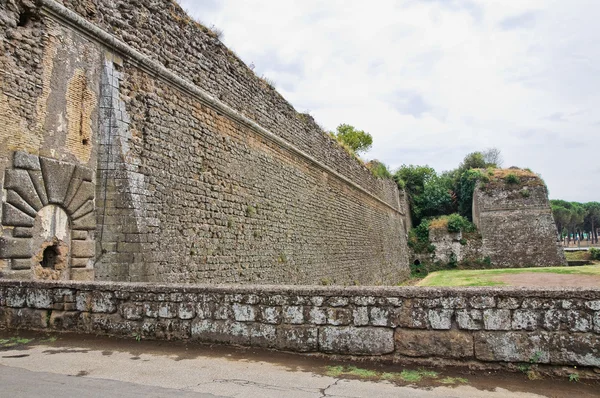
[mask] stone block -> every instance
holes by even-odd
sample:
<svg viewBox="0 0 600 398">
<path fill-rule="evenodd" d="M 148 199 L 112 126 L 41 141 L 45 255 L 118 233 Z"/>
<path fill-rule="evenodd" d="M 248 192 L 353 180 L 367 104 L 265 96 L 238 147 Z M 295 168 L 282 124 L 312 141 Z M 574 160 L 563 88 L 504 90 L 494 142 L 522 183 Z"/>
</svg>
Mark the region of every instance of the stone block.
<svg viewBox="0 0 600 398">
<path fill-rule="evenodd" d="M 256 319 L 256 309 L 254 306 L 236 303 L 232 305 L 233 316 L 236 321 L 241 322 L 254 322 Z"/>
<path fill-rule="evenodd" d="M 41 168 L 46 184 L 46 191 L 49 203 L 61 205 L 64 205 L 64 201 L 75 167 L 74 165 L 48 158 L 40 157 Z"/>
<path fill-rule="evenodd" d="M 488 309 L 483 311 L 483 324 L 485 330 L 511 330 L 512 324 L 511 311 L 507 309 Z"/>
<path fill-rule="evenodd" d="M 352 298 L 352 302 L 358 306 L 370 306 L 375 305 L 376 301 L 374 297 L 370 296 L 356 296 Z"/>
<path fill-rule="evenodd" d="M 428 314 L 426 309 L 417 307 L 412 307 L 409 303 L 405 302 L 404 306 L 399 308 L 395 311 L 394 318 L 396 318 L 392 320 L 392 324 L 402 327 L 409 328 L 425 329 L 428 328 Z"/>
<path fill-rule="evenodd" d="M 266 295 L 268 296 L 263 296 L 261 299 L 261 303 L 266 305 L 273 306 L 279 306 L 288 305 L 289 303 L 289 299 L 287 296 L 277 295 Z"/>
<path fill-rule="evenodd" d="M 4 311 L 5 322 L 8 328 L 15 329 L 24 329 L 37 330 L 46 329 L 48 326 L 48 322 L 50 313 L 48 310 L 24 308 L 6 308 Z"/>
<path fill-rule="evenodd" d="M 95 208 L 93 200 L 88 200 L 88 201 L 75 211 L 72 215 L 72 219 L 77 219 L 82 217 L 88 214 L 93 212 Z"/>
<path fill-rule="evenodd" d="M 552 348 L 550 352 L 550 363 L 555 365 L 600 367 L 600 336 L 589 333 L 578 333 L 559 332 L 550 334 L 550 344 Z"/>
<path fill-rule="evenodd" d="M 124 303 L 119 306 L 119 310 L 123 318 L 127 320 L 142 320 L 144 317 L 144 306 L 140 303 L 134 303 L 128 302 L 130 303 Z"/>
<path fill-rule="evenodd" d="M 481 310 L 457 310 L 456 313 L 456 318 L 459 329 L 470 330 L 478 330 L 482 329 L 483 325 L 482 326 L 483 315 Z"/>
<path fill-rule="evenodd" d="M 31 238 L 33 235 L 33 229 L 29 227 L 15 227 L 13 230 L 13 237 L 18 238 Z"/>
<path fill-rule="evenodd" d="M 297 325 L 283 325 L 277 328 L 276 347 L 281 350 L 297 352 L 313 352 L 318 351 L 318 338 L 319 332 L 318 327 Z"/>
<path fill-rule="evenodd" d="M 593 316 L 594 327 L 594 331 L 599 334 L 600 334 L 600 311 L 596 312 L 595 312 Z"/>
<path fill-rule="evenodd" d="M 6 306 L 11 307 L 19 308 L 25 306 L 27 298 L 26 290 L 24 288 L 10 287 L 6 289 L 6 294 L 5 298 Z"/>
<path fill-rule="evenodd" d="M 467 307 L 467 299 L 464 297 L 459 297 L 451 296 L 449 297 L 443 297 L 439 299 L 439 302 L 442 308 L 449 309 L 463 309 Z"/>
<path fill-rule="evenodd" d="M 22 227 L 33 227 L 34 223 L 34 217 L 27 214 L 9 203 L 3 203 L 2 208 L 2 219 L 3 225 L 9 226 Z"/>
<path fill-rule="evenodd" d="M 356 327 L 350 326 L 346 327 L 328 326 L 320 327 L 318 336 L 319 340 L 319 350 L 323 352 L 350 355 L 382 355 L 394 352 L 394 332 L 392 328 L 374 327 Z"/>
<path fill-rule="evenodd" d="M 96 229 L 96 220 L 95 215 L 94 213 L 90 213 L 78 219 L 74 219 L 73 221 L 72 228 L 75 229 L 90 231 Z"/>
<path fill-rule="evenodd" d="M 362 306 L 360 307 L 355 307 L 353 310 L 352 316 L 353 320 L 353 324 L 356 326 L 365 326 L 369 324 L 369 308 L 367 307 Z"/>
<path fill-rule="evenodd" d="M 74 240 L 71 245 L 71 253 L 72 257 L 77 258 L 93 258 L 95 255 L 95 241 L 90 240 L 86 241 Z"/>
<path fill-rule="evenodd" d="M 591 301 L 585 302 L 585 307 L 591 310 L 596 311 L 600 311 L 600 300 L 595 300 Z"/>
<path fill-rule="evenodd" d="M 327 323 L 327 312 L 325 308 L 319 307 L 311 307 L 308 316 L 308 323 L 315 325 L 323 325 Z"/>
<path fill-rule="evenodd" d="M 91 295 L 91 312 L 98 313 L 112 313 L 116 312 L 116 300 L 113 293 L 109 291 L 93 291 Z"/>
<path fill-rule="evenodd" d="M 16 151 L 13 156 L 13 166 L 18 169 L 35 170 L 41 170 L 39 158 L 38 156 L 29 154 L 25 152 Z"/>
<path fill-rule="evenodd" d="M 347 297 L 330 297 L 328 300 L 328 304 L 333 307 L 340 307 L 347 306 L 349 302 L 349 298 Z"/>
<path fill-rule="evenodd" d="M 272 348 L 276 347 L 277 335 L 277 330 L 276 326 L 268 324 L 255 323 L 251 323 L 249 328 L 250 340 L 250 345 L 254 347 Z"/>
<path fill-rule="evenodd" d="M 195 307 L 194 303 L 188 302 L 182 302 L 178 304 L 178 315 L 179 319 L 185 320 L 192 319 L 194 318 L 196 314 L 195 311 Z"/>
<path fill-rule="evenodd" d="M 493 296 L 473 296 L 469 301 L 470 304 L 472 308 L 478 309 L 482 309 L 495 308 L 496 306 L 496 298 Z"/>
<path fill-rule="evenodd" d="M 177 317 L 178 310 L 177 305 L 176 303 L 164 301 L 158 303 L 158 317 L 161 318 L 173 318 Z"/>
<path fill-rule="evenodd" d="M 88 291 L 80 291 L 76 293 L 75 297 L 76 307 L 77 311 L 85 312 L 89 312 L 91 309 L 92 293 Z"/>
<path fill-rule="evenodd" d="M 71 267 L 74 268 L 85 268 L 89 266 L 93 265 L 93 260 L 89 258 L 72 258 L 71 261 Z"/>
<path fill-rule="evenodd" d="M 313 296 L 310 299 L 310 303 L 314 306 L 318 306 L 316 307 L 322 306 L 325 300 L 326 299 L 322 296 Z"/>
<path fill-rule="evenodd" d="M 584 311 L 570 310 L 566 314 L 567 321 L 570 331 L 575 332 L 590 332 L 593 328 L 592 319 L 590 314 Z"/>
<path fill-rule="evenodd" d="M 544 299 L 534 298 L 526 298 L 522 300 L 521 308 L 526 309 L 550 309 L 555 308 L 557 304 L 555 300 Z"/>
<path fill-rule="evenodd" d="M 521 303 L 520 299 L 519 299 L 512 297 L 499 297 L 497 303 L 497 308 L 502 309 L 516 309 L 520 307 Z"/>
<path fill-rule="evenodd" d="M 191 321 L 187 320 L 173 319 L 152 319 L 155 323 L 154 329 L 155 338 L 162 340 L 183 340 L 191 338 Z"/>
<path fill-rule="evenodd" d="M 349 325 L 351 321 L 351 310 L 344 308 L 327 308 L 327 323 L 331 325 Z"/>
<path fill-rule="evenodd" d="M 27 306 L 31 308 L 44 309 L 49 309 L 53 308 L 53 296 L 51 290 L 34 288 L 28 288 L 26 291 L 26 298 Z"/>
<path fill-rule="evenodd" d="M 213 317 L 214 307 L 215 304 L 212 302 L 200 300 L 200 302 L 196 304 L 196 309 L 197 317 L 201 319 L 209 319 Z"/>
<path fill-rule="evenodd" d="M 30 217 L 35 218 L 37 214 L 37 210 L 32 207 L 13 190 L 7 190 L 6 197 L 6 203 L 11 205 L 18 210 L 24 213 Z"/>
<path fill-rule="evenodd" d="M 538 325 L 539 312 L 532 310 L 516 310 L 513 312 L 512 325 L 512 330 L 527 330 L 531 331 L 537 329 Z"/>
<path fill-rule="evenodd" d="M 373 326 L 389 326 L 391 322 L 390 321 L 390 309 L 383 307 L 370 307 L 370 324 Z"/>
<path fill-rule="evenodd" d="M 11 269 L 14 270 L 29 270 L 31 269 L 33 264 L 33 260 L 31 259 L 12 259 L 11 262 Z"/>
<path fill-rule="evenodd" d="M 429 309 L 428 312 L 428 317 L 429 323 L 432 329 L 437 330 L 449 330 L 452 325 L 452 315 L 454 314 L 454 310 L 448 309 Z"/>
<path fill-rule="evenodd" d="M 82 240 L 84 241 L 88 239 L 89 233 L 88 231 L 84 231 L 74 230 L 71 234 L 71 238 L 74 240 Z"/>
<path fill-rule="evenodd" d="M 464 332 L 456 330 L 440 331 L 405 329 L 397 328 L 395 334 L 395 341 L 396 353 L 407 356 L 414 357 L 430 357 L 453 358 L 471 358 L 474 356 L 473 337 L 470 332 Z"/>
<path fill-rule="evenodd" d="M 158 303 L 154 302 L 144 302 L 143 304 L 144 312 L 145 316 L 151 318 L 157 318 L 158 316 Z"/>
<path fill-rule="evenodd" d="M 81 313 L 77 311 L 52 311 L 50 316 L 49 323 L 48 327 L 55 330 L 69 331 L 72 332 L 80 329 L 80 321 Z"/>
<path fill-rule="evenodd" d="M 31 239 L 21 238 L 14 238 L 3 236 L 0 239 L 0 258 L 29 258 L 33 257 L 33 250 L 31 247 Z"/>
<path fill-rule="evenodd" d="M 28 173 L 29 175 L 42 207 L 48 205 L 48 200 L 45 185 L 44 179 L 43 175 L 41 171 L 35 171 L 29 170 Z"/>
<path fill-rule="evenodd" d="M 284 306 L 283 309 L 283 322 L 287 324 L 303 324 L 304 320 L 303 307 L 299 306 Z"/>
<path fill-rule="evenodd" d="M 222 320 L 231 319 L 234 317 L 233 314 L 232 307 L 228 305 L 218 304 L 217 303 L 214 307 L 213 312 L 213 318 L 218 320 Z"/>
<path fill-rule="evenodd" d="M 229 320 L 219 320 L 197 319 L 191 323 L 191 338 L 201 342 L 212 343 L 221 343 L 245 345 L 250 345 L 250 328 L 251 324 L 244 322 L 237 322 Z"/>
<path fill-rule="evenodd" d="M 95 275 L 95 270 L 91 268 L 75 268 L 71 269 L 71 280 L 76 281 L 94 281 Z"/>
<path fill-rule="evenodd" d="M 264 306 L 260 306 L 260 318 L 263 323 L 272 324 L 280 324 L 282 319 L 282 311 L 280 307 Z"/>
<path fill-rule="evenodd" d="M 492 332 L 483 331 L 474 333 L 474 339 L 475 357 L 479 360 L 493 362 L 499 361 L 504 362 L 529 362 L 533 360 L 537 363 L 548 363 L 550 360 L 550 353 L 553 348 L 551 344 L 550 335 L 546 332 L 538 332 L 534 333 L 526 332 L 513 332 L 515 331 L 503 332 L 498 331 Z"/>
<path fill-rule="evenodd" d="M 43 206 L 38 194 L 29 174 L 26 170 L 15 169 L 13 170 L 9 169 L 5 171 L 4 189 L 11 189 L 17 192 L 21 198 L 22 198 L 32 207 L 38 212 Z"/>
</svg>

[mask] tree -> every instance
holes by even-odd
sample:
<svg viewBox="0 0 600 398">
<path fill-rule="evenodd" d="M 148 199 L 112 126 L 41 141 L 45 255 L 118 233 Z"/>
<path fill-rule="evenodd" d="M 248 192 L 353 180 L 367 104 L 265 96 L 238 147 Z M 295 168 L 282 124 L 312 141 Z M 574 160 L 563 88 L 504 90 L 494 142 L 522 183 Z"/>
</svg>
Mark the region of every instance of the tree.
<svg viewBox="0 0 600 398">
<path fill-rule="evenodd" d="M 472 169 L 482 169 L 488 167 L 482 152 L 472 152 L 465 156 L 464 160 L 459 166 L 459 176 L 465 171 Z"/>
<path fill-rule="evenodd" d="M 340 124 L 337 128 L 335 133 L 331 132 L 329 133 L 333 136 L 339 141 L 346 145 L 356 153 L 362 152 L 366 152 L 371 149 L 373 140 L 372 136 L 368 133 L 362 130 L 356 130 L 353 126 L 346 124 Z"/>
<path fill-rule="evenodd" d="M 600 225 L 600 202 L 591 202 L 583 204 L 587 214 L 585 217 L 584 222 L 587 228 L 586 229 L 591 232 L 591 237 L 592 243 L 598 243 L 598 235 L 597 230 Z"/>
<path fill-rule="evenodd" d="M 394 173 L 394 178 L 400 187 L 404 188 L 407 194 L 410 204 L 413 225 L 419 225 L 421 221 L 422 207 L 423 203 L 420 197 L 425 191 L 425 187 L 428 181 L 436 177 L 436 173 L 434 169 L 428 166 L 403 165 Z"/>
<path fill-rule="evenodd" d="M 501 151 L 497 148 L 489 148 L 482 152 L 482 153 L 484 160 L 487 165 L 487 167 L 494 167 L 498 168 L 502 167 L 503 163 L 503 159 L 501 153 Z"/>
</svg>

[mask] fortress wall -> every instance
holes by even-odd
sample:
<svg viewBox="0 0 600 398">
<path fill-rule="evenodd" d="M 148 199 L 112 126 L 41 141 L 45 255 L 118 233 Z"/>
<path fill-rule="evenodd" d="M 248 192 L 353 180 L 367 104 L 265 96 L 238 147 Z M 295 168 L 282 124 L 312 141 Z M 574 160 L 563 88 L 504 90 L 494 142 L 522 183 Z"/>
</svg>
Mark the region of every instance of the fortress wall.
<svg viewBox="0 0 600 398">
<path fill-rule="evenodd" d="M 20 91 L 10 79 L 1 75 L 2 95 L 17 97 L 1 109 L 7 124 L 20 127 L 22 135 L 0 131 L 8 145 L 2 148 L 2 172 L 17 168 L 14 153 L 40 155 L 41 162 L 60 160 L 59 168 L 74 179 L 45 176 L 45 184 L 79 192 L 76 188 L 93 182 L 95 189 L 90 199 L 93 213 L 85 213 L 85 237 L 78 229 L 74 239 L 86 239 L 86 257 L 94 254 L 88 242 L 97 241 L 93 261 L 75 261 L 81 267 L 94 266 L 97 279 L 110 280 L 198 282 L 365 284 L 396 283 L 408 276 L 405 230 L 396 184 L 376 178 L 320 130 L 309 117 L 298 114 L 277 93 L 252 73 L 226 48 L 169 2 L 80 1 L 63 3 L 89 20 L 85 20 L 49 0 L 42 0 L 42 8 L 30 9 L 33 25 L 17 26 L 25 8 L 0 10 L 7 28 L 1 44 L 13 49 L 0 60 L 39 86 L 36 92 Z M 29 241 L 14 241 L 12 226 L 3 222 L 3 245 L 10 253 L 0 252 L 4 276 L 18 278 L 33 277 L 24 265 L 28 257 L 12 248 L 27 246 Z M 15 54 L 26 45 L 34 46 L 42 61 Z M 90 177 L 80 178 L 71 170 L 83 168 Z M 117 42 L 112 33 L 129 44 Z M 90 230 L 90 214 L 96 221 Z M 18 258 L 19 270 L 11 268 Z M 84 216 L 73 211 L 66 215 Z M 109 33 L 102 32 L 90 20 Z"/>
<path fill-rule="evenodd" d="M 491 181 L 487 183 L 479 183 L 474 192 L 473 205 L 473 220 L 482 236 L 482 254 L 491 258 L 492 265 L 499 268 L 508 267 L 526 267 L 567 265 L 562 248 L 557 241 L 557 232 L 548 198 L 548 191 L 542 180 L 536 175 L 519 170 L 514 173 L 520 174 L 520 182 L 515 184 L 506 183 L 502 177 L 492 176 Z M 511 170 L 496 172 L 505 174 Z"/>
<path fill-rule="evenodd" d="M 172 0 L 159 1 L 149 0 L 63 0 L 64 5 L 141 53 L 158 62 L 166 68 L 192 83 L 210 95 L 345 176 L 390 204 L 397 206 L 397 195 L 393 186 L 372 177 L 367 168 L 347 155 L 345 151 L 318 126 L 310 115 L 298 113 L 269 83 L 260 78 L 237 57 L 234 52 L 223 45 L 212 32 L 192 19 Z"/>
<path fill-rule="evenodd" d="M 429 366 L 457 365 L 483 369 L 506 368 L 516 370 L 520 364 L 545 373 L 563 374 L 576 371 L 581 377 L 599 377 L 594 371 L 600 367 L 600 290 L 596 289 L 439 288 L 390 287 L 352 288 L 293 286 L 202 286 L 119 283 L 33 282 L 0 281 L 0 328 L 101 334 L 132 338 L 190 341 L 248 346 L 349 358 Z"/>
</svg>

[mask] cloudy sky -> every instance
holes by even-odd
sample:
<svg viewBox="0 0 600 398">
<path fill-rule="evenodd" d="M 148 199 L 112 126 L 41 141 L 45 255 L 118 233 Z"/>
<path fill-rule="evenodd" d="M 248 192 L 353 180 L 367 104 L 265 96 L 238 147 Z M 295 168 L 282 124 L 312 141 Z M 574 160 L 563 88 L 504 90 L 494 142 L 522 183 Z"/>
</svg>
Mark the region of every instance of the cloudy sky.
<svg viewBox="0 0 600 398">
<path fill-rule="evenodd" d="M 224 32 L 222 40 L 249 65 L 254 64 L 256 73 L 273 80 L 278 91 L 301 112 L 308 111 L 325 129 L 334 129 L 339 123 L 347 123 L 371 133 L 374 138 L 373 149 L 363 158 L 381 160 L 394 169 L 404 164 L 427 164 L 439 171 L 455 168 L 468 152 L 497 146 L 502 152 L 505 166 L 530 167 L 546 180 L 552 198 L 581 201 L 600 200 L 600 0 L 326 0 L 180 0 L 181 5 L 193 16 L 208 26 L 214 25 Z"/>
</svg>

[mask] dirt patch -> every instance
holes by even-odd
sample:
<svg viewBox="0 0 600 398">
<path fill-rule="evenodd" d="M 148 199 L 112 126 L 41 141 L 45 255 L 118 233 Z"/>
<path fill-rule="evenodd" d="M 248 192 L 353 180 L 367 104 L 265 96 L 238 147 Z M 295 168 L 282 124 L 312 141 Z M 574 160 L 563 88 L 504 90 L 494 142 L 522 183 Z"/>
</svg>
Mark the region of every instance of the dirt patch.
<svg viewBox="0 0 600 398">
<path fill-rule="evenodd" d="M 512 286 L 549 287 L 580 287 L 587 288 L 600 287 L 600 276 L 592 275 L 576 275 L 549 273 L 520 273 L 516 274 L 509 274 L 491 277 L 491 280 L 505 283 Z"/>
</svg>

